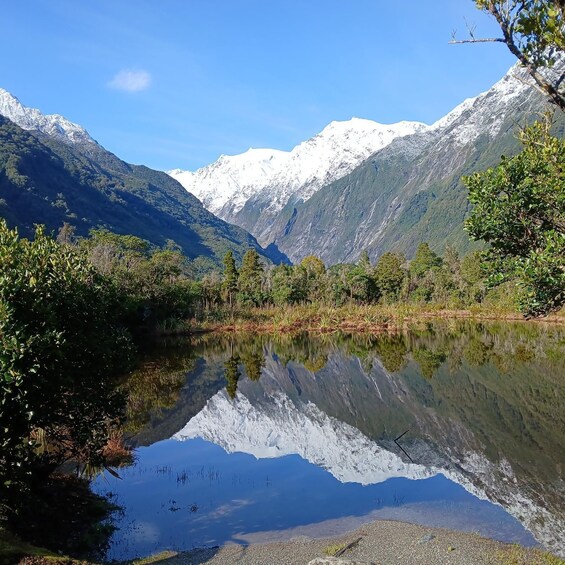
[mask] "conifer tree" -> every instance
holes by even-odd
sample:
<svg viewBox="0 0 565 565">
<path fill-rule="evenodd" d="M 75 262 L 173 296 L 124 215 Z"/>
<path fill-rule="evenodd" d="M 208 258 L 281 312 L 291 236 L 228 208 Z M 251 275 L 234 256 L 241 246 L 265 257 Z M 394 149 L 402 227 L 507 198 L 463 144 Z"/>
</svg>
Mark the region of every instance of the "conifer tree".
<svg viewBox="0 0 565 565">
<path fill-rule="evenodd" d="M 224 267 L 222 289 L 224 295 L 224 299 L 229 303 L 230 307 L 233 305 L 233 301 L 238 289 L 238 273 L 232 251 L 230 250 L 225 254 L 223 261 Z"/>
<path fill-rule="evenodd" d="M 253 305 L 258 306 L 262 304 L 264 300 L 262 289 L 262 277 L 264 272 L 264 268 L 255 249 L 250 249 L 244 255 L 238 281 L 238 298 L 241 303 L 245 305 Z"/>
</svg>

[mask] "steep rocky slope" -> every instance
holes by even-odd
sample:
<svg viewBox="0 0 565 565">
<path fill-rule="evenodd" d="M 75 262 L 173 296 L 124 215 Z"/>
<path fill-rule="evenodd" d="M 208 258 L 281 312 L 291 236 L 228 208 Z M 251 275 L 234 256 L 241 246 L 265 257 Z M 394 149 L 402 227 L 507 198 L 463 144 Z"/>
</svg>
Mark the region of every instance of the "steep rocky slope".
<svg viewBox="0 0 565 565">
<path fill-rule="evenodd" d="M 433 125 L 406 123 L 384 126 L 363 120 L 330 124 L 320 135 L 300 145 L 290 153 L 271 150 L 251 150 L 243 155 L 221 158 L 217 162 L 194 173 L 171 172 L 191 191 L 198 195 L 207 207 L 253 233 L 263 245 L 273 242 L 295 262 L 312 253 L 320 256 L 328 264 L 356 260 L 362 250 L 366 249 L 373 260 L 387 250 L 399 251 L 411 256 L 420 241 L 428 241 L 436 252 L 442 252 L 448 242 L 464 253 L 473 247 L 463 228 L 463 220 L 469 209 L 466 190 L 461 180 L 462 176 L 497 164 L 501 156 L 515 154 L 520 149 L 516 134 L 519 127 L 532 120 L 547 108 L 545 98 L 531 85 L 526 72 L 514 66 L 503 78 L 488 91 L 464 102 Z M 556 132 L 562 134 L 565 121 L 561 115 L 556 115 Z"/>
</svg>

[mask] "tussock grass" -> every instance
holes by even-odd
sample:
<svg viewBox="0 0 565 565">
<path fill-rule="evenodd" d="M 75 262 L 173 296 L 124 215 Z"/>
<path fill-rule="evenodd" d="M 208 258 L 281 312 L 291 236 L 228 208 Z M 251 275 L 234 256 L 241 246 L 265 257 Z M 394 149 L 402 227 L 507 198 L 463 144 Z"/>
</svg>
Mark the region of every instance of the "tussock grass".
<svg viewBox="0 0 565 565">
<path fill-rule="evenodd" d="M 415 304 L 374 305 L 346 304 L 342 306 L 331 306 L 316 304 L 302 304 L 291 306 L 267 306 L 260 308 L 249 308 L 217 309 L 199 319 L 186 322 L 186 327 L 191 327 L 196 331 L 205 331 L 234 332 L 244 331 L 274 333 L 288 333 L 305 331 L 324 333 L 330 333 L 334 331 L 361 332 L 397 332 L 413 328 L 424 327 L 427 321 L 434 319 L 445 319 L 508 320 L 519 321 L 524 319 L 521 314 L 503 309 L 496 309 L 489 305 L 478 305 L 464 310 L 446 309 L 436 304 L 414 305 Z M 565 311 L 538 321 L 565 325 Z"/>
<path fill-rule="evenodd" d="M 512 545 L 498 552 L 497 557 L 500 565 L 565 565 L 565 560 L 547 552 L 537 549 L 531 549 L 522 547 L 518 545 Z"/>
<path fill-rule="evenodd" d="M 333 544 L 327 547 L 323 550 L 323 553 L 328 556 L 334 556 L 340 551 L 346 547 L 347 545 L 346 543 L 342 543 L 340 544 Z"/>
</svg>

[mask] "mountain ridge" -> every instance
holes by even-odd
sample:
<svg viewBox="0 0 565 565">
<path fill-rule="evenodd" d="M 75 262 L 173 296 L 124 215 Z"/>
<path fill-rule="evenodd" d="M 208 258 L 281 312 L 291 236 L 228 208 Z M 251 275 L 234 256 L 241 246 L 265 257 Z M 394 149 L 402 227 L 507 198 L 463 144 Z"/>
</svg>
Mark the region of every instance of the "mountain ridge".
<svg viewBox="0 0 565 565">
<path fill-rule="evenodd" d="M 462 176 L 497 164 L 501 155 L 512 155 L 520 149 L 514 131 L 548 107 L 544 98 L 529 82 L 527 72 L 515 65 L 490 89 L 464 101 L 431 125 L 422 124 L 406 135 L 395 136 L 363 157 L 355 167 L 347 170 L 334 169 L 331 176 L 318 186 L 303 185 L 286 192 L 284 182 L 250 186 L 236 196 L 238 205 L 217 206 L 216 213 L 253 233 L 263 246 L 273 242 L 296 263 L 313 252 L 329 264 L 355 261 L 364 249 L 374 261 L 386 251 L 401 252 L 411 257 L 420 241 L 428 241 L 434 251 L 442 253 L 446 244 L 453 244 L 462 254 L 476 247 L 463 230 L 463 220 L 469 209 L 466 190 L 461 181 Z M 208 207 L 206 185 L 192 188 Z M 214 190 L 223 191 L 222 178 L 217 175 Z M 199 170 L 211 171 L 221 168 L 217 162 Z M 245 183 L 245 171 L 240 170 L 234 173 Z"/>
<path fill-rule="evenodd" d="M 270 220 L 291 200 L 307 199 L 325 184 L 349 172 L 378 149 L 387 146 L 393 139 L 430 127 L 418 122 L 400 122 L 388 125 L 360 118 L 353 118 L 346 121 L 332 121 L 320 133 L 301 143 L 289 151 L 270 149 L 251 149 L 239 155 L 229 156 L 222 155 L 217 161 L 194 172 L 178 170 L 168 171 L 175 178 L 190 192 L 200 198 L 208 209 L 222 218 L 242 226 L 253 227 L 259 239 L 271 244 L 260 232 L 268 232 Z M 249 200 L 257 200 L 261 209 L 261 218 L 245 219 L 243 209 Z"/>
<path fill-rule="evenodd" d="M 230 249 L 239 261 L 247 249 L 254 248 L 269 262 L 289 261 L 273 245 L 270 251 L 263 250 L 254 237 L 241 228 L 224 222 L 205 209 L 199 200 L 168 175 L 141 165 L 130 165 L 102 147 L 84 129 L 58 115 L 45 116 L 38 110 L 27 108 L 16 98 L 3 89 L 0 93 L 0 213 L 12 227 L 18 227 L 23 236 L 32 237 L 35 224 L 45 224 L 48 231 L 56 232 L 65 222 L 75 226 L 78 236 L 86 236 L 92 228 L 105 228 L 120 234 L 133 234 L 161 247 L 171 239 L 194 261 L 197 272 L 220 266 L 225 253 Z M 22 127 L 1 112 L 8 113 L 26 127 Z"/>
<path fill-rule="evenodd" d="M 59 140 L 69 144 L 97 143 L 83 127 L 67 119 L 63 116 L 58 114 L 45 115 L 38 109 L 27 107 L 21 103 L 19 99 L 5 89 L 0 88 L 0 114 L 9 119 L 23 129 L 29 131 L 38 131 L 48 136 Z"/>
</svg>

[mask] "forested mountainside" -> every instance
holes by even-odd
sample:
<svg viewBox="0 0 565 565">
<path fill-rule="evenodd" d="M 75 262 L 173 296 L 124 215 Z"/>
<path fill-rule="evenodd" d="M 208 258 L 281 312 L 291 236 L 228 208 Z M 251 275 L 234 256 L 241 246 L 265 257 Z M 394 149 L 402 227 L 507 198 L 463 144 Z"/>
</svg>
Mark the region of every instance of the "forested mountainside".
<svg viewBox="0 0 565 565">
<path fill-rule="evenodd" d="M 120 234 L 133 234 L 160 246 L 172 239 L 189 258 L 201 257 L 200 262 L 203 266 L 220 263 L 226 251 L 232 250 L 239 259 L 249 247 L 255 248 L 265 258 L 278 262 L 285 259 L 281 254 L 267 252 L 260 247 L 255 238 L 239 227 L 228 224 L 205 209 L 199 200 L 189 193 L 167 174 L 144 167 L 126 163 L 99 145 L 81 128 L 57 116 L 53 117 L 20 112 L 13 116 L 24 124 L 24 129 L 5 117 L 0 115 L 0 214 L 12 226 L 17 226 L 23 235 L 31 235 L 34 224 L 45 224 L 48 230 L 56 232 L 66 222 L 75 226 L 77 235 L 86 235 L 91 228 L 102 227 Z M 5 103 L 0 105 L 0 112 L 10 113 Z M 9 94 L 2 90 L 0 97 L 5 99 Z"/>
</svg>

